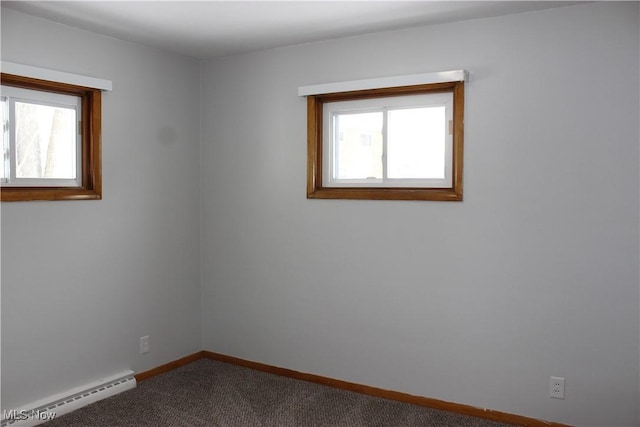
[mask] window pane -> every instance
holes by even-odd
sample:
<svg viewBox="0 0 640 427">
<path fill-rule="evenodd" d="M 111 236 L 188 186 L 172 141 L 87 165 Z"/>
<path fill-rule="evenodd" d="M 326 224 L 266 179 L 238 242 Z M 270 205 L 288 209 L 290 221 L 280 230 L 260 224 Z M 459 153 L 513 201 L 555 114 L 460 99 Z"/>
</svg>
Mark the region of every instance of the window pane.
<svg viewBox="0 0 640 427">
<path fill-rule="evenodd" d="M 16 178 L 42 178 L 75 179 L 76 175 L 76 109 L 21 102 L 15 102 Z"/>
<path fill-rule="evenodd" d="M 333 179 L 381 179 L 383 172 L 382 156 L 383 152 L 383 140 L 382 135 L 383 117 L 382 112 L 374 112 L 370 113 L 344 114 L 334 115 L 334 162 Z"/>
<path fill-rule="evenodd" d="M 445 179 L 445 157 L 446 119 L 444 106 L 392 110 L 388 111 L 388 178 L 405 179 L 417 178 L 428 179 Z"/>
</svg>

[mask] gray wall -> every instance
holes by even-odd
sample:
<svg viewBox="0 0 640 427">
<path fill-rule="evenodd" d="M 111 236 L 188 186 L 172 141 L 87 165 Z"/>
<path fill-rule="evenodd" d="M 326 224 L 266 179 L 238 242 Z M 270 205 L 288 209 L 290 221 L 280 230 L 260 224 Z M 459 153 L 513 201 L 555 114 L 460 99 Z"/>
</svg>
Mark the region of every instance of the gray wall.
<svg viewBox="0 0 640 427">
<path fill-rule="evenodd" d="M 202 68 L 202 199 L 203 343 L 205 349 L 293 369 L 399 391 L 545 419 L 583 425 L 637 425 L 639 396 L 639 20 L 638 3 L 587 4 L 538 12 L 334 40 L 207 61 Z M 306 131 L 305 100 L 296 96 L 300 85 L 464 68 L 472 72 L 466 93 L 465 132 L 465 200 L 461 203 L 311 200 L 305 198 Z M 548 398 L 549 376 L 566 376 L 566 401 Z"/>
<path fill-rule="evenodd" d="M 603 3 L 357 37 L 198 62 L 2 9 L 2 59 L 113 80 L 114 90 L 103 97 L 104 201 L 2 203 L 2 410 L 12 408 L 125 369 L 140 372 L 202 348 L 288 368 L 429 397 L 579 425 L 639 425 L 639 113 L 639 4 Z M 465 199 L 463 203 L 306 200 L 305 101 L 295 95 L 300 85 L 461 68 L 472 72 L 466 93 L 465 148 Z M 567 377 L 566 401 L 548 399 L 549 375 Z M 138 337 L 151 334 L 151 354 L 138 355 Z"/>
<path fill-rule="evenodd" d="M 103 95 L 103 201 L 2 203 L 2 409 L 10 409 L 127 369 L 139 372 L 201 350 L 199 207 L 199 62 L 27 16 L 2 8 L 2 59 L 9 61 L 113 80 L 114 90 Z M 151 354 L 139 355 L 138 340 L 141 335 L 151 336 Z"/>
</svg>

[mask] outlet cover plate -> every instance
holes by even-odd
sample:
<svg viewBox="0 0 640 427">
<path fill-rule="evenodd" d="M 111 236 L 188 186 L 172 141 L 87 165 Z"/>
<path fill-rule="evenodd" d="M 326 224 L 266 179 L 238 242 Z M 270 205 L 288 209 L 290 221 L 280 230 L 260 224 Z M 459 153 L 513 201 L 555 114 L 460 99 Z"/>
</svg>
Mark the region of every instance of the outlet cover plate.
<svg viewBox="0 0 640 427">
<path fill-rule="evenodd" d="M 144 336 L 140 338 L 140 354 L 144 354 L 149 353 L 149 336 Z"/>
<path fill-rule="evenodd" d="M 565 377 L 556 377 L 552 376 L 550 377 L 549 392 L 549 396 L 552 398 L 561 399 L 565 399 Z"/>
</svg>

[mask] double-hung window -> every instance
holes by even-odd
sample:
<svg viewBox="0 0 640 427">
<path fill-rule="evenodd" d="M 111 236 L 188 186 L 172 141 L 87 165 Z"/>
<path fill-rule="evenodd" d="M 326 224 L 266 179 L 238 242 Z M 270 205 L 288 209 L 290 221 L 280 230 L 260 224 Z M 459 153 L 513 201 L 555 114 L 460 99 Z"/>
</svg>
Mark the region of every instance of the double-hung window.
<svg viewBox="0 0 640 427">
<path fill-rule="evenodd" d="M 1 74 L 0 102 L 3 133 L 2 146 L 3 157 L 0 166 L 0 196 L 2 201 L 101 199 L 101 88 L 43 79 L 38 74 L 44 70 L 8 63 L 12 67 L 36 74 L 37 77 L 6 73 L 4 62 Z M 64 79 L 93 79 L 53 71 L 54 76 L 60 76 Z"/>
<path fill-rule="evenodd" d="M 417 200 L 462 200 L 462 186 L 464 79 L 467 73 L 461 72 L 460 80 L 344 91 L 341 86 L 320 85 L 320 91 L 329 86 L 330 92 L 316 93 L 316 87 L 301 88 L 301 92 L 307 96 L 308 114 L 308 155 L 307 198 Z M 304 90 L 315 91 L 306 95 Z"/>
</svg>

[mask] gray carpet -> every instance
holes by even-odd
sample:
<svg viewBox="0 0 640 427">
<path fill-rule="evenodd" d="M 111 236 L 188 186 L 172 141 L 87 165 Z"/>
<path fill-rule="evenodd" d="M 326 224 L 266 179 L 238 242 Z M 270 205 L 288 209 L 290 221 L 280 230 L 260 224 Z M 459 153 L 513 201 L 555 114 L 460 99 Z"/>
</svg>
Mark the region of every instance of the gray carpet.
<svg viewBox="0 0 640 427">
<path fill-rule="evenodd" d="M 437 426 L 464 427 L 508 427 L 505 424 L 378 398 L 266 373 L 206 359 L 202 359 L 188 365 L 139 383 L 136 388 L 85 407 L 47 423 L 45 427 L 68 426 L 173 426 L 179 427 L 202 426 L 258 427 L 281 426 Z"/>
</svg>

